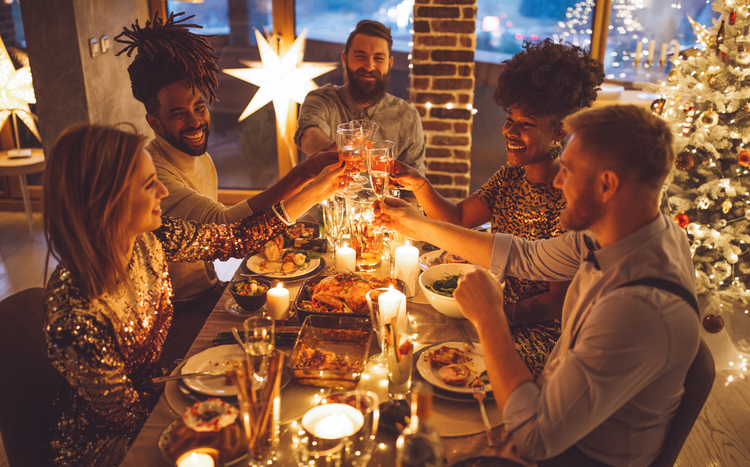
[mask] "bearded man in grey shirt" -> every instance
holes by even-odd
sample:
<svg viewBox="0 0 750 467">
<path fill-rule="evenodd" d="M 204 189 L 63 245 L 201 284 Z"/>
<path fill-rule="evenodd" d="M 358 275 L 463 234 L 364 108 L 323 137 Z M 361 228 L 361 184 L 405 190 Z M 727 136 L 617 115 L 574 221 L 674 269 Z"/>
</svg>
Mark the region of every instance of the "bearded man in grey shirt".
<svg viewBox="0 0 750 467">
<path fill-rule="evenodd" d="M 571 137 L 561 157 L 562 166 L 554 185 L 563 191 L 567 206 L 561 214 L 561 225 L 570 232 L 556 238 L 532 242 L 504 234 L 486 234 L 427 219 L 397 199 L 379 203 L 377 221 L 408 236 L 430 241 L 479 266 L 460 280 L 455 296 L 464 315 L 473 323 L 479 334 L 490 381 L 508 433 L 521 454 L 543 466 L 647 466 L 657 457 L 682 397 L 684 379 L 699 347 L 699 324 L 695 294 L 695 272 L 685 232 L 658 209 L 663 184 L 674 163 L 672 135 L 665 121 L 636 106 L 613 106 L 580 112 L 565 119 L 564 126 Z M 535 381 L 515 350 L 502 305 L 503 287 L 484 267 L 496 274 L 550 281 L 572 280 L 562 310 L 562 335 L 550 355 L 541 376 Z"/>
<path fill-rule="evenodd" d="M 372 120 L 380 127 L 373 140 L 389 140 L 395 143 L 395 158 L 425 174 L 425 141 L 421 119 L 417 110 L 407 102 L 386 92 L 393 63 L 391 29 L 376 21 L 362 20 L 350 35 L 341 56 L 347 82 L 342 86 L 327 84 L 309 93 L 301 107 L 294 139 L 298 147 L 308 155 L 325 148 L 335 147 L 337 125 L 357 119 Z"/>
</svg>

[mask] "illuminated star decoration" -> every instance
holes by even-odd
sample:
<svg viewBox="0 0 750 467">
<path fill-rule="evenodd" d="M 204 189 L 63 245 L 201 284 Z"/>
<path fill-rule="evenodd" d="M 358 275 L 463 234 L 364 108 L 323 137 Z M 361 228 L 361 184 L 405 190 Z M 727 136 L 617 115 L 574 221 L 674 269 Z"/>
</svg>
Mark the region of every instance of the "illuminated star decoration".
<svg viewBox="0 0 750 467">
<path fill-rule="evenodd" d="M 302 104 L 307 93 L 319 87 L 311 79 L 338 68 L 338 63 L 324 63 L 302 62 L 304 54 L 306 29 L 301 33 L 284 56 L 281 58 L 256 28 L 255 33 L 260 54 L 261 62 L 240 61 L 250 68 L 234 69 L 223 69 L 225 73 L 260 87 L 237 121 L 241 121 L 272 100 L 282 137 L 286 138 L 286 125 L 289 102 L 293 101 Z"/>
<path fill-rule="evenodd" d="M 16 70 L 12 62 L 4 44 L 0 38 L 0 129 L 4 126 L 11 114 L 15 114 L 19 118 L 28 126 L 37 139 L 41 140 L 33 117 L 28 104 L 36 103 L 32 82 L 31 70 L 28 65 Z"/>
</svg>

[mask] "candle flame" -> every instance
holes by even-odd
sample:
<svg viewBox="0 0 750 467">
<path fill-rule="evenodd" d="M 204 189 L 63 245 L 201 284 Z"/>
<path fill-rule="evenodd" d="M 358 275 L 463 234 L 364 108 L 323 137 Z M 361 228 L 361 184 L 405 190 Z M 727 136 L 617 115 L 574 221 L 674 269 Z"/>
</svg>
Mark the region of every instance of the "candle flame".
<svg viewBox="0 0 750 467">
<path fill-rule="evenodd" d="M 395 291 L 394 290 L 394 289 L 393 285 L 390 285 L 389 288 L 389 292 Z"/>
<path fill-rule="evenodd" d="M 276 288 L 279 289 L 283 289 L 283 285 L 282 283 L 278 283 Z"/>
</svg>

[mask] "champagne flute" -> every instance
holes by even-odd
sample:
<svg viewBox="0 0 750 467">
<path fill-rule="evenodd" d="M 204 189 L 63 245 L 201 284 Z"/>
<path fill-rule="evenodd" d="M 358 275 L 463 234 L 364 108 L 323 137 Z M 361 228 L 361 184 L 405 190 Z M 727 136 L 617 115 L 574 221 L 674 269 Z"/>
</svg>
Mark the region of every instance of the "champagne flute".
<svg viewBox="0 0 750 467">
<path fill-rule="evenodd" d="M 268 370 L 268 360 L 274 351 L 275 345 L 275 321 L 270 317 L 262 315 L 250 317 L 243 322 L 243 326 L 245 334 L 245 342 L 244 349 L 246 354 L 249 367 L 260 387 L 264 384 Z"/>
<path fill-rule="evenodd" d="M 322 221 L 328 237 L 332 239 L 333 253 L 333 265 L 328 266 L 335 269 L 336 257 L 336 250 L 338 249 L 340 237 L 343 234 L 347 224 L 346 207 L 344 200 L 336 198 L 336 195 L 330 198 L 321 202 L 322 212 Z"/>
<path fill-rule="evenodd" d="M 384 140 L 372 143 L 366 151 L 367 155 L 368 171 L 373 190 L 380 200 L 389 195 L 389 188 L 390 174 L 394 169 L 394 159 L 393 155 L 394 151 L 395 143 L 391 141 Z"/>
<path fill-rule="evenodd" d="M 372 120 L 359 119 L 352 121 L 362 125 L 364 146 L 363 149 L 368 149 L 372 144 L 379 129 L 379 125 Z"/>
</svg>

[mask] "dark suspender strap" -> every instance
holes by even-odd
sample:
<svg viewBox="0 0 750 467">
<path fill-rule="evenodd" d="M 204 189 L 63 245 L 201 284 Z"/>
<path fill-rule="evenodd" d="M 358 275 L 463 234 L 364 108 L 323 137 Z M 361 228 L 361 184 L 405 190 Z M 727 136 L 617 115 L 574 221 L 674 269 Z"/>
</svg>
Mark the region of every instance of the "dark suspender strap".
<svg viewBox="0 0 750 467">
<path fill-rule="evenodd" d="M 680 297 L 688 303 L 696 312 L 700 320 L 700 314 L 697 301 L 694 295 L 683 286 L 674 282 L 665 279 L 657 278 L 644 278 L 628 282 L 617 287 L 618 288 L 640 285 L 646 285 L 661 289 L 674 294 Z"/>
</svg>

